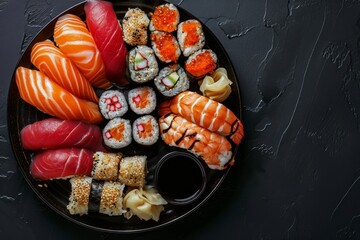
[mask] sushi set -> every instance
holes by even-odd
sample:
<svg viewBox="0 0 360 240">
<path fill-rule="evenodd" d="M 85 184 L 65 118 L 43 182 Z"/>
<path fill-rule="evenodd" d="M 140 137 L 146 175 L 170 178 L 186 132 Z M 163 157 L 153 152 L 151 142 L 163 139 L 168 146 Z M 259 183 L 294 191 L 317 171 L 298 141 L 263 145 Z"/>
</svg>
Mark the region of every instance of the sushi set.
<svg viewBox="0 0 360 240">
<path fill-rule="evenodd" d="M 42 29 L 23 54 L 15 71 L 9 92 L 8 119 L 10 139 L 20 169 L 29 185 L 44 203 L 61 215 L 78 224 L 97 230 L 120 233 L 149 231 L 174 222 L 190 214 L 207 201 L 222 182 L 230 168 L 235 162 L 244 133 L 241 117 L 241 101 L 238 83 L 231 63 L 224 49 L 210 30 L 192 15 L 181 8 L 166 1 L 114 1 L 91 0 L 75 6 L 62 13 Z"/>
</svg>

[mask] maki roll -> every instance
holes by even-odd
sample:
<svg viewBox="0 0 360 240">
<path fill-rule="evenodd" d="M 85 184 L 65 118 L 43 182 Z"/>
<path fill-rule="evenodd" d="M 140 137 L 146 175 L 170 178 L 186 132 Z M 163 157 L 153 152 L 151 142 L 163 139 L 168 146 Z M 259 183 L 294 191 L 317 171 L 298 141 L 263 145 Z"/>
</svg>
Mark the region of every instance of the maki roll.
<svg viewBox="0 0 360 240">
<path fill-rule="evenodd" d="M 118 176 L 119 164 L 123 156 L 121 153 L 114 153 L 96 152 L 93 156 L 94 161 L 93 164 L 93 168 L 91 174 L 92 178 L 98 180 L 102 180 L 113 181 L 117 180 Z"/>
<path fill-rule="evenodd" d="M 194 53 L 195 52 L 203 48 L 205 44 L 205 37 L 203 32 L 201 23 L 198 21 L 194 19 L 190 19 L 179 24 L 177 32 L 177 36 L 181 50 L 182 50 L 184 56 L 187 57 Z"/>
<path fill-rule="evenodd" d="M 99 107 L 102 114 L 106 119 L 112 119 L 116 117 L 120 117 L 124 115 L 128 110 L 128 105 L 126 101 L 126 99 L 123 93 L 117 90 L 110 90 L 103 92 L 99 100 Z"/>
<path fill-rule="evenodd" d="M 175 64 L 164 68 L 159 72 L 159 74 L 154 80 L 155 85 L 159 91 L 163 95 L 167 97 L 171 97 L 189 89 L 190 85 L 188 77 L 183 68 L 181 68 L 179 64 Z"/>
<path fill-rule="evenodd" d="M 156 107 L 156 95 L 154 90 L 150 87 L 144 86 L 146 87 L 141 87 L 135 88 L 129 91 L 128 94 L 128 100 L 131 110 L 137 114 L 148 114 L 152 112 Z"/>
<path fill-rule="evenodd" d="M 159 137 L 159 127 L 157 121 L 153 116 L 149 115 L 145 115 L 143 116 L 138 118 L 134 121 L 132 130 L 133 135 L 133 139 L 138 143 L 142 145 L 151 145 L 157 142 L 157 141 Z"/>
<path fill-rule="evenodd" d="M 105 145 L 111 148 L 117 149 L 122 148 L 127 146 L 131 143 L 132 139 L 131 132 L 131 126 L 130 121 L 125 119 L 119 118 L 114 118 L 107 123 L 103 130 L 103 137 Z"/>
<path fill-rule="evenodd" d="M 128 67 L 130 74 L 132 80 L 137 83 L 143 83 L 151 80 L 157 75 L 159 70 L 157 61 L 154 52 L 150 47 L 143 45 L 139 45 L 133 49 L 129 52 L 128 61 Z"/>
<path fill-rule="evenodd" d="M 121 161 L 120 163 L 119 176 L 118 180 L 122 183 L 128 186 L 142 188 L 145 184 L 145 179 L 147 172 L 146 163 L 147 159 L 146 156 L 132 156 L 130 157 L 124 157 Z"/>
<path fill-rule="evenodd" d="M 157 57 L 163 62 L 168 63 L 173 62 L 177 62 L 177 61 L 181 54 L 180 48 L 178 43 L 176 39 L 172 34 L 164 32 L 159 31 L 155 31 L 150 34 L 151 42 L 152 47 Z"/>
<path fill-rule="evenodd" d="M 122 24 L 124 36 L 124 41 L 128 44 L 132 46 L 139 45 L 146 45 L 148 40 L 147 28 L 148 28 L 150 21 L 145 12 L 138 8 L 132 8 L 134 9 L 129 9 L 126 13 L 123 19 Z"/>
<path fill-rule="evenodd" d="M 125 186 L 122 184 L 118 182 L 113 182 L 105 181 L 102 187 L 102 189 L 99 208 L 99 213 L 105 214 L 111 216 L 117 216 L 121 215 L 125 212 L 123 209 L 123 191 Z"/>
<path fill-rule="evenodd" d="M 71 186 L 71 194 L 69 198 L 69 204 L 66 206 L 70 214 L 75 215 L 87 215 L 89 211 L 97 212 L 111 216 L 115 216 L 122 215 L 124 212 L 122 203 L 123 201 L 123 191 L 125 186 L 119 182 L 105 181 L 97 181 L 89 177 L 75 177 L 70 180 Z"/>
<path fill-rule="evenodd" d="M 190 56 L 187 60 L 185 64 L 185 70 L 194 77 L 197 78 L 201 77 L 205 75 L 214 71 L 217 65 L 217 57 L 215 53 L 211 50 L 209 49 L 204 49 L 206 50 L 201 50 L 197 51 Z"/>
<path fill-rule="evenodd" d="M 87 215 L 88 213 L 89 198 L 90 196 L 92 178 L 88 177 L 75 177 L 70 179 L 71 187 L 71 194 L 69 198 L 69 203 L 67 206 L 67 210 L 68 208 L 70 214 L 75 215 Z"/>
<path fill-rule="evenodd" d="M 166 4 L 160 5 L 156 7 L 153 14 L 151 18 L 150 25 L 149 27 L 150 31 L 155 31 L 155 30 L 167 32 L 171 33 L 177 29 L 177 26 L 180 20 L 180 15 L 178 10 L 173 4 L 170 3 Z"/>
</svg>

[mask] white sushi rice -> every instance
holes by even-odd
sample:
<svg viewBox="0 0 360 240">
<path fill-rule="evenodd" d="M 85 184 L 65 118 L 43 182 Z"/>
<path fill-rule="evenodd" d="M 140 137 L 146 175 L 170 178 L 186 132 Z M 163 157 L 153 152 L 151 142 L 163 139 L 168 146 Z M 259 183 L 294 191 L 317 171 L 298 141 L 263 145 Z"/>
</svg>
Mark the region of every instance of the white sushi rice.
<svg viewBox="0 0 360 240">
<path fill-rule="evenodd" d="M 119 174 L 119 178 L 118 180 L 122 183 L 128 186 L 134 187 L 138 187 L 142 188 L 145 184 L 145 179 L 147 172 L 147 157 L 145 156 L 128 156 L 130 157 L 125 157 L 121 160 L 120 165 Z"/>
<path fill-rule="evenodd" d="M 96 180 L 103 180 L 112 181 L 117 180 L 118 176 L 119 163 L 123 156 L 121 153 L 111 153 L 101 152 L 99 151 L 94 153 L 93 158 L 93 168 L 91 174 L 92 178 Z"/>
<path fill-rule="evenodd" d="M 111 148 L 117 149 L 126 147 L 127 146 L 132 142 L 131 127 L 131 125 L 130 120 L 128 120 L 121 118 L 114 118 L 107 123 L 103 130 L 103 137 L 105 145 Z M 117 128 L 122 124 L 124 124 L 124 130 L 121 134 L 122 134 L 122 138 L 123 139 L 119 140 L 113 137 L 110 132 L 116 128 Z"/>
<path fill-rule="evenodd" d="M 137 114 L 141 115 L 146 114 L 148 114 L 155 110 L 156 106 L 156 94 L 154 90 L 150 87 L 146 86 L 145 87 L 141 87 L 135 88 L 129 91 L 128 94 L 128 102 L 131 110 Z M 145 108 L 140 108 L 136 106 L 136 102 L 133 100 L 136 99 L 138 95 L 139 96 L 146 91 L 149 93 L 147 97 L 148 101 L 148 103 Z"/>
<path fill-rule="evenodd" d="M 201 23 L 197 20 L 193 19 L 191 19 L 180 23 L 178 27 L 177 34 L 177 38 L 181 49 L 184 56 L 187 57 L 194 53 L 195 52 L 203 48 L 205 44 L 205 36 L 203 32 Z M 187 34 L 183 29 L 183 25 L 190 22 L 194 23 L 198 23 L 199 27 L 196 30 L 196 34 L 197 34 L 199 38 L 198 42 L 191 46 L 185 46 L 185 41 Z"/>
<path fill-rule="evenodd" d="M 125 186 L 119 182 L 115 182 L 105 181 L 102 190 L 100 203 L 99 210 L 100 213 L 105 214 L 111 216 L 117 216 L 121 215 L 125 212 L 126 212 L 123 208 L 123 191 Z"/>
<path fill-rule="evenodd" d="M 157 141 L 159 137 L 159 126 L 156 119 L 152 116 L 150 115 L 146 115 L 136 119 L 133 124 L 132 132 L 133 134 L 133 139 L 138 143 L 142 145 L 152 145 L 157 142 Z M 144 124 L 148 124 L 149 120 L 152 127 L 150 132 L 146 132 L 147 135 L 145 139 L 140 137 L 139 127 L 138 125 Z M 144 131 L 146 131 L 145 128 Z"/>
<path fill-rule="evenodd" d="M 148 40 L 147 28 L 148 28 L 150 21 L 148 17 L 145 12 L 138 8 L 130 8 L 126 13 L 123 19 L 123 25 L 124 41 L 128 44 L 132 46 L 139 45 L 146 45 Z"/>
<path fill-rule="evenodd" d="M 128 55 L 128 67 L 130 74 L 131 79 L 135 82 L 138 83 L 144 83 L 149 81 L 153 79 L 158 73 L 159 69 L 157 61 L 155 55 L 154 51 L 149 47 L 145 45 L 139 45 L 130 51 Z M 138 51 L 145 57 L 149 65 L 145 68 L 140 70 L 135 70 L 135 60 L 136 54 Z"/>
<path fill-rule="evenodd" d="M 118 117 L 122 117 L 128 110 L 128 105 L 125 97 L 123 93 L 117 90 L 110 90 L 103 92 L 99 100 L 99 107 L 102 114 L 106 119 L 112 119 Z"/>
<path fill-rule="evenodd" d="M 91 188 L 92 178 L 88 177 L 75 177 L 70 179 L 71 187 L 71 194 L 69 198 L 69 204 L 67 205 L 67 209 L 68 209 L 70 214 L 75 215 L 86 215 L 88 214 L 88 210 L 89 200 Z"/>
</svg>

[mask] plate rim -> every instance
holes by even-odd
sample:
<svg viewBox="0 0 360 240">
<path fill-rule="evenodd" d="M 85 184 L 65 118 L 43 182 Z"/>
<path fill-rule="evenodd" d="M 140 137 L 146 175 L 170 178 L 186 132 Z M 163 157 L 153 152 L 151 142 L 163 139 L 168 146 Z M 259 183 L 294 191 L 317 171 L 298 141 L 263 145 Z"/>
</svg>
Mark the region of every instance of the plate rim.
<svg viewBox="0 0 360 240">
<path fill-rule="evenodd" d="M 85 223 L 67 215 L 47 200 L 35 185 L 31 181 L 27 176 L 27 173 L 25 169 L 21 167 L 19 156 L 25 153 L 16 151 L 14 142 L 18 139 L 20 131 L 20 128 L 18 127 L 19 132 L 13 133 L 8 126 L 8 132 L 8 133 L 13 154 L 16 159 L 18 169 L 20 169 L 22 176 L 35 194 L 41 199 L 41 202 L 58 214 L 69 221 L 88 229 L 103 232 L 119 234 L 132 234 L 148 232 L 163 228 L 173 224 L 183 219 L 192 214 L 207 202 L 221 186 L 228 174 L 232 166 L 229 166 L 227 169 L 223 170 L 223 174 L 219 180 L 204 198 L 188 211 L 168 221 L 157 225 L 139 229 L 112 229 L 99 227 Z M 223 45 L 210 28 L 201 20 L 187 10 L 175 3 L 172 3 L 173 4 L 182 11 L 191 16 L 193 16 L 199 21 L 200 21 L 203 27 L 206 31 L 211 36 L 228 60 L 236 81 L 235 87 L 236 87 L 239 104 L 238 109 L 239 114 L 238 118 L 242 121 L 243 117 L 242 96 L 236 71 L 232 62 L 226 50 Z M 21 63 L 24 56 L 30 47 L 34 44 L 34 40 L 40 36 L 41 34 L 50 24 L 55 22 L 59 17 L 85 4 L 88 1 L 84 0 L 67 8 L 55 16 L 40 29 L 29 41 L 29 45 L 25 47 L 18 60 L 14 68 L 11 81 L 15 81 L 15 73 L 17 68 Z M 9 101 L 11 98 L 10 91 L 13 84 L 10 82 L 8 90 L 7 103 L 7 123 L 9 127 L 17 123 L 15 119 L 9 116 L 11 105 Z M 237 146 L 233 153 L 235 159 L 239 157 L 238 154 L 240 146 Z M 156 0 L 153 5 L 158 5 L 155 2 L 170 3 L 168 0 Z M 125 2 L 111 1 L 112 5 L 124 3 Z M 137 4 L 139 2 L 128 0 L 133 4 Z"/>
</svg>

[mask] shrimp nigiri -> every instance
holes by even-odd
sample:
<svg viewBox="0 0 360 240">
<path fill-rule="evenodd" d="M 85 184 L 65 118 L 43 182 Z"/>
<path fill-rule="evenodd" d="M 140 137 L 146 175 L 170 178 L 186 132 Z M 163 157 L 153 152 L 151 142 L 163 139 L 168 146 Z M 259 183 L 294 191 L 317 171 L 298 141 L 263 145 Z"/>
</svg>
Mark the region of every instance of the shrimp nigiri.
<svg viewBox="0 0 360 240">
<path fill-rule="evenodd" d="M 171 112 L 181 116 L 190 121 L 211 131 L 213 131 L 225 136 L 229 136 L 232 142 L 238 145 L 241 141 L 244 135 L 243 125 L 233 112 L 222 104 L 218 102 L 190 91 L 186 91 L 169 100 L 161 103 L 159 110 L 160 116 L 170 112 Z"/>
<path fill-rule="evenodd" d="M 46 75 L 52 80 L 73 94 L 78 97 L 98 103 L 98 98 L 94 90 L 90 84 L 87 80 L 73 63 L 55 46 L 53 42 L 49 40 L 44 40 L 46 41 L 39 42 L 34 45 L 31 52 L 31 62 L 42 72 Z"/>
<path fill-rule="evenodd" d="M 100 123 L 103 119 L 97 104 L 78 98 L 51 80 L 45 75 L 42 72 L 22 67 L 18 67 L 16 71 L 16 83 L 20 93 L 21 98 L 28 103 L 36 107 L 41 111 L 53 116 L 63 119 L 74 120 L 81 120 L 89 123 L 96 124 Z"/>
<path fill-rule="evenodd" d="M 69 58 L 71 59 L 84 75 L 93 86 L 100 88 L 107 89 L 111 87 L 112 85 L 106 77 L 105 66 L 100 53 L 91 34 L 88 30 L 85 23 L 77 16 L 72 14 L 65 14 L 58 19 L 55 25 L 54 32 L 54 38 L 61 51 Z"/>
<path fill-rule="evenodd" d="M 225 169 L 229 164 L 232 165 L 234 161 L 232 151 L 232 147 L 229 141 L 225 137 L 194 124 L 182 117 L 174 114 L 169 114 L 161 117 L 159 120 L 159 124 L 161 136 L 165 143 L 169 145 L 179 147 L 185 149 L 202 158 L 209 167 L 210 168 L 220 170 Z"/>
</svg>

